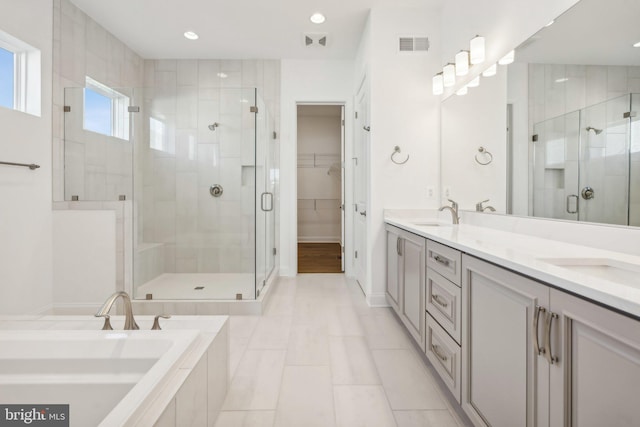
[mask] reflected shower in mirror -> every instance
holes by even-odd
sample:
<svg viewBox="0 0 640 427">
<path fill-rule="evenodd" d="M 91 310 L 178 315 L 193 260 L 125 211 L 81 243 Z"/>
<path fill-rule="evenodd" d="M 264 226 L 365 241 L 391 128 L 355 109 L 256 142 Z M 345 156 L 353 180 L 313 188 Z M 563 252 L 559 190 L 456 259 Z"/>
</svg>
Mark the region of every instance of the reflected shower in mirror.
<svg viewBox="0 0 640 427">
<path fill-rule="evenodd" d="M 515 49 L 515 62 L 507 67 L 499 67 L 496 81 L 483 78 L 480 88 L 471 89 L 466 97 L 450 97 L 442 103 L 442 176 L 443 194 L 449 193 L 467 209 L 471 209 L 478 200 L 489 198 L 500 213 L 613 224 L 640 226 L 640 125 L 638 116 L 640 96 L 640 49 L 632 46 L 640 40 L 635 17 L 640 16 L 640 3 L 626 0 L 583 0 Z M 506 159 L 492 163 L 494 181 L 487 181 L 487 169 L 460 166 L 459 161 L 472 139 L 475 146 L 489 147 L 490 151 L 503 154 Z M 474 129 L 478 121 L 490 128 L 491 117 L 506 117 L 506 125 L 499 131 L 478 133 Z M 450 170 L 458 170 L 457 183 L 446 177 Z M 492 93 L 479 90 L 484 86 L 495 86 Z M 463 183 L 476 189 L 470 190 L 456 188 Z M 453 129 L 451 122 L 469 124 Z"/>
</svg>

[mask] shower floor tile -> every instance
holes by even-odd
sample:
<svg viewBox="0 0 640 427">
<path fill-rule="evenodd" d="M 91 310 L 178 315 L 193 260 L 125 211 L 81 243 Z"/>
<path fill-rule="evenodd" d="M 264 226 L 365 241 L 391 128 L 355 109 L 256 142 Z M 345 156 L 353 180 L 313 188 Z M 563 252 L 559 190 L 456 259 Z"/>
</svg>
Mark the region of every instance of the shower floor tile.
<svg viewBox="0 0 640 427">
<path fill-rule="evenodd" d="M 255 296 L 254 274 L 232 273 L 165 273 L 142 285 L 137 287 L 136 298 L 143 298 L 148 294 L 152 294 L 152 299 L 163 300 L 197 300 L 201 299 L 214 300 L 236 300 L 236 294 L 242 294 L 242 299 L 253 300 Z"/>
</svg>

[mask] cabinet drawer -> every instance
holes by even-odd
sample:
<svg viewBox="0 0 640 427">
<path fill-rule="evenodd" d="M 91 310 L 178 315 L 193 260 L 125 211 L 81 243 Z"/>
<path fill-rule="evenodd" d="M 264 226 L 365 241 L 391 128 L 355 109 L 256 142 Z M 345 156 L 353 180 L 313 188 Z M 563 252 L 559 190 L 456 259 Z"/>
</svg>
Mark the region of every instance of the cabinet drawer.
<svg viewBox="0 0 640 427">
<path fill-rule="evenodd" d="M 445 331 L 427 312 L 426 315 L 426 341 L 425 352 L 427 357 L 443 381 L 447 386 L 457 401 L 461 403 L 461 380 L 460 376 L 461 370 L 461 348 Z"/>
<path fill-rule="evenodd" d="M 427 244 L 427 266 L 431 268 L 458 286 L 461 286 L 461 253 L 456 250 L 428 239 Z"/>
<path fill-rule="evenodd" d="M 426 305 L 426 309 L 433 318 L 453 337 L 456 342 L 460 343 L 461 337 L 461 332 L 460 328 L 461 320 L 461 289 L 430 268 L 427 268 Z"/>
</svg>

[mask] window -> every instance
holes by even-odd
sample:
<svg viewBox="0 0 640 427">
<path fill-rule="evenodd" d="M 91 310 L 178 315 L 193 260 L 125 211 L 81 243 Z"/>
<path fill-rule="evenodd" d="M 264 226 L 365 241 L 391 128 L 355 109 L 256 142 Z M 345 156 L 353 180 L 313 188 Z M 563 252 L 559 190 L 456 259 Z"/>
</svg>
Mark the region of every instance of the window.
<svg viewBox="0 0 640 427">
<path fill-rule="evenodd" d="M 0 107 L 16 110 L 38 116 L 41 114 L 41 55 L 39 50 L 0 30 Z"/>
<path fill-rule="evenodd" d="M 14 107 L 14 84 L 15 80 L 14 73 L 14 53 L 0 47 L 0 106 L 13 109 Z"/>
<path fill-rule="evenodd" d="M 85 130 L 121 139 L 129 141 L 129 111 L 130 101 L 129 97 L 106 86 L 86 76 L 86 86 L 84 90 L 84 103 L 83 126 Z"/>
</svg>

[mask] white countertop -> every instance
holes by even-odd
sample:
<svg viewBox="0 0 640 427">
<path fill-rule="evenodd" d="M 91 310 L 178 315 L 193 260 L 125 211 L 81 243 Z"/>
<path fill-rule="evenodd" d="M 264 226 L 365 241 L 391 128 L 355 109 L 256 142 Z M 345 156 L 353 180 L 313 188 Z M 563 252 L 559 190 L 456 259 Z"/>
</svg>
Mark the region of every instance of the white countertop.
<svg viewBox="0 0 640 427">
<path fill-rule="evenodd" d="M 437 219 L 421 218 L 385 217 L 386 223 L 451 247 L 538 280 L 558 288 L 592 300 L 640 318 L 640 279 L 627 284 L 611 275 L 604 266 L 600 269 L 596 266 L 588 267 L 594 274 L 588 274 L 559 266 L 540 260 L 554 258 L 569 258 L 600 259 L 606 262 L 619 263 L 627 268 L 636 269 L 637 277 L 640 278 L 640 257 L 632 255 L 509 232 L 488 228 L 462 224 L 452 225 Z M 415 226 L 414 222 L 438 222 L 441 226 Z"/>
</svg>

